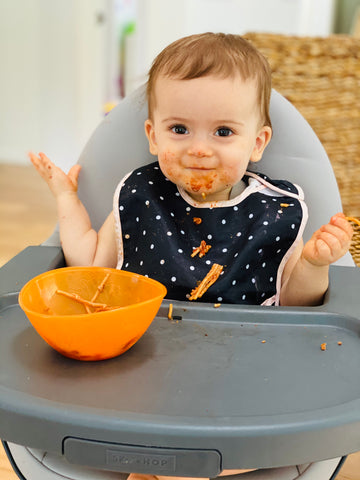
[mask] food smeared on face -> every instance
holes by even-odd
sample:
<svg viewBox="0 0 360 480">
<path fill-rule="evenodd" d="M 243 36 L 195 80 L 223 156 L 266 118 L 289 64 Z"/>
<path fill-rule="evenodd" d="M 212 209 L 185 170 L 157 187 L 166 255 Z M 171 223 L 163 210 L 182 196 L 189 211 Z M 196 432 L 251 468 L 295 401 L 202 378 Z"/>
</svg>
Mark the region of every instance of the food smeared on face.
<svg viewBox="0 0 360 480">
<path fill-rule="evenodd" d="M 212 202 L 228 200 L 233 186 L 241 181 L 250 161 L 256 162 L 260 160 L 264 149 L 270 139 L 271 127 L 261 126 L 262 121 L 258 104 L 258 83 L 253 79 L 244 80 L 239 74 L 225 78 L 217 75 L 209 75 L 184 81 L 167 76 L 159 75 L 154 88 L 155 107 L 152 112 L 152 118 L 145 121 L 145 131 L 149 141 L 149 147 L 152 154 L 157 155 L 160 167 L 164 175 L 197 202 Z"/>
</svg>

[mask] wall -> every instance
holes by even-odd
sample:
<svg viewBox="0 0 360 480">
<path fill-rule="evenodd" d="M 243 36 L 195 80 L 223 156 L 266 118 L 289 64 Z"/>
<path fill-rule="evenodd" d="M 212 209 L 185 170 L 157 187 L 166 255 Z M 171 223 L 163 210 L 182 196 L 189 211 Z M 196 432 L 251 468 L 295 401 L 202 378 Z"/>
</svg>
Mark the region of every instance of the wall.
<svg viewBox="0 0 360 480">
<path fill-rule="evenodd" d="M 131 59 L 135 58 L 137 63 L 132 63 L 129 69 L 131 77 L 127 79 L 128 93 L 146 80 L 146 73 L 154 57 L 165 46 L 175 39 L 185 35 L 207 31 L 219 31 L 243 34 L 250 31 L 257 31 L 299 35 L 327 35 L 332 32 L 335 0 L 203 0 L 182 0 L 180 5 L 179 0 L 137 0 L 138 5 L 136 41 L 132 43 L 133 51 L 127 56 Z"/>
<path fill-rule="evenodd" d="M 103 117 L 102 107 L 106 101 L 112 100 L 115 57 L 117 53 L 117 32 L 113 32 L 114 0 L 0 0 L 0 161 L 27 162 L 26 154 L 28 150 L 44 151 L 57 163 L 66 168 L 75 163 L 85 143 L 93 130 Z M 268 31 L 299 34 L 325 34 L 331 31 L 333 0 L 181 0 L 137 0 L 137 34 L 128 40 L 126 77 L 127 93 L 146 80 L 146 73 L 155 55 L 169 42 L 183 35 L 209 30 L 243 33 L 247 31 Z"/>
<path fill-rule="evenodd" d="M 40 66 L 38 44 L 40 40 L 37 12 L 33 1 L 23 3 L 19 0 L 13 0 L 13 2 L 0 2 L 0 33 L 1 37 L 0 46 L 1 71 L 0 82 L 0 158 L 12 160 L 18 159 L 31 144 L 30 142 L 39 139 L 39 132 L 40 112 L 38 102 L 40 88 L 38 74 Z M 28 49 L 29 42 L 33 44 L 34 48 Z"/>
<path fill-rule="evenodd" d="M 26 154 L 29 150 L 44 151 L 58 163 L 66 168 L 75 162 L 86 140 L 103 115 L 101 108 L 105 101 L 106 66 L 105 62 L 106 36 L 106 25 L 102 23 L 100 13 L 105 10 L 106 0 L 4 0 L 0 1 L 0 59 L 1 63 L 0 90 L 0 160 L 14 162 L 27 162 Z"/>
</svg>

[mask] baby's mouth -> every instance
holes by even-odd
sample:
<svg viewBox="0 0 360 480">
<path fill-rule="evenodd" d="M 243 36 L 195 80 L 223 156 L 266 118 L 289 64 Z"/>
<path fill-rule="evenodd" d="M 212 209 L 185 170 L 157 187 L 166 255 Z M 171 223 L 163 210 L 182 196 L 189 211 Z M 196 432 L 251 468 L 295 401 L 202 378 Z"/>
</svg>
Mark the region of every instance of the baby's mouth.
<svg viewBox="0 0 360 480">
<path fill-rule="evenodd" d="M 188 170 L 195 171 L 211 171 L 215 170 L 214 168 L 194 166 L 190 167 L 187 167 Z"/>
</svg>

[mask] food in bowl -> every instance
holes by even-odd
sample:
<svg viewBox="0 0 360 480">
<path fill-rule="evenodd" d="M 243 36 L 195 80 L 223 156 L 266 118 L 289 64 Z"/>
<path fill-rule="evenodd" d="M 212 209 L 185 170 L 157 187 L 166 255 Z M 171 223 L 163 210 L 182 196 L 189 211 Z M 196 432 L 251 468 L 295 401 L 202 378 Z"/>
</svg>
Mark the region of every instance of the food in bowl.
<svg viewBox="0 0 360 480">
<path fill-rule="evenodd" d="M 108 359 L 124 353 L 138 341 L 148 328 L 155 317 L 163 299 L 166 294 L 166 287 L 157 281 L 135 273 L 103 267 L 66 267 L 43 273 L 29 281 L 21 290 L 19 297 L 19 303 L 34 328 L 45 341 L 62 355 L 75 359 L 89 361 Z"/>
</svg>

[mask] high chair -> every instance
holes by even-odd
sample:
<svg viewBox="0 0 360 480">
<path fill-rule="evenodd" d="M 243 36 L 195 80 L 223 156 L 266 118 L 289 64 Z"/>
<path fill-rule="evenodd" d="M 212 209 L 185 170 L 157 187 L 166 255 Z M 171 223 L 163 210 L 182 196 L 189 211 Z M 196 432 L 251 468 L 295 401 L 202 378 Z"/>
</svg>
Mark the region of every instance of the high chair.
<svg viewBox="0 0 360 480">
<path fill-rule="evenodd" d="M 58 234 L 54 233 L 43 245 L 25 249 L 0 270 L 0 437 L 15 471 L 21 480 L 109 480 L 127 477 L 125 472 L 135 471 L 160 475 L 215 477 L 224 469 L 261 468 L 237 477 L 243 480 L 327 480 L 335 478 L 347 454 L 360 450 L 360 390 L 359 386 L 360 328 L 359 272 L 349 254 L 330 269 L 330 289 L 322 306 L 297 308 L 224 305 L 219 310 L 205 303 L 174 302 L 174 313 L 183 318 L 178 323 L 167 320 L 169 300 L 165 300 L 148 332 L 127 354 L 108 361 L 89 363 L 70 360 L 54 352 L 35 333 L 17 304 L 17 293 L 28 280 L 43 271 L 64 265 Z M 80 158 L 83 168 L 80 175 L 79 195 L 90 213 L 94 227 L 98 229 L 112 208 L 112 196 L 118 181 L 130 170 L 155 160 L 149 153 L 143 125 L 147 115 L 146 99 L 142 88 L 125 99 L 107 115 L 91 137 Z M 325 151 L 309 125 L 293 106 L 274 90 L 271 101 L 273 138 L 257 168 L 272 178 L 284 178 L 303 186 L 310 214 L 304 239 L 342 208 L 335 178 Z M 325 353 L 319 349 L 323 340 L 330 346 Z"/>
</svg>

